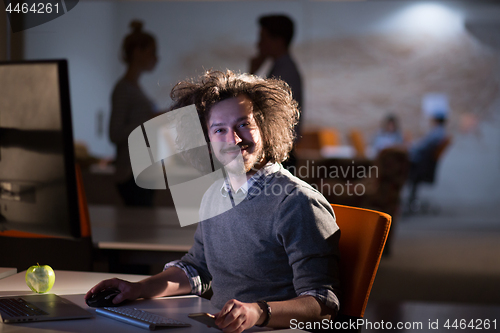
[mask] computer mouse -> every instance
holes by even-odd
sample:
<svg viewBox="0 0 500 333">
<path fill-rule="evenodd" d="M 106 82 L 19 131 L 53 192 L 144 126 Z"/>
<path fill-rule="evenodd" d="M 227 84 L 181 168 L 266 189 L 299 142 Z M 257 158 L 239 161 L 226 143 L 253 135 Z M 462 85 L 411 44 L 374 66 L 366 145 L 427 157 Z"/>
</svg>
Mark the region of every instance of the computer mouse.
<svg viewBox="0 0 500 333">
<path fill-rule="evenodd" d="M 91 307 L 115 307 L 119 304 L 115 304 L 111 301 L 121 292 L 119 289 L 113 288 L 109 288 L 100 291 L 91 295 L 86 301 L 87 305 Z"/>
</svg>

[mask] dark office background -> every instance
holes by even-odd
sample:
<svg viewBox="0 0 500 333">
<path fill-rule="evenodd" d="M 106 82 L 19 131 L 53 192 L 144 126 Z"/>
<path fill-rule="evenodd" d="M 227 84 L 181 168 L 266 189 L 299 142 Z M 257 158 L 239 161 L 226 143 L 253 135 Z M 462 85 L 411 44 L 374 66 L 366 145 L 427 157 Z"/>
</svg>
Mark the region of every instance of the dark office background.
<svg viewBox="0 0 500 333">
<path fill-rule="evenodd" d="M 159 61 L 156 70 L 142 79 L 143 87 L 161 108 L 169 105 L 168 93 L 175 82 L 195 75 L 209 68 L 247 71 L 249 59 L 256 51 L 258 28 L 256 20 L 261 14 L 275 12 L 287 13 L 295 20 L 297 32 L 292 49 L 305 81 L 304 127 L 336 127 L 343 136 L 351 128 L 359 128 L 368 138 L 375 133 L 383 116 L 390 111 L 400 116 L 402 130 L 417 138 L 428 129 L 420 108 L 425 93 L 434 92 L 447 94 L 450 105 L 449 129 L 454 141 L 441 160 L 435 185 L 422 188 L 421 195 L 438 207 L 438 214 L 403 218 L 399 223 L 391 256 L 382 260 L 371 300 L 411 300 L 427 302 L 454 302 L 478 304 L 498 304 L 500 290 L 496 283 L 500 278 L 500 190 L 500 15 L 500 5 L 495 1 L 260 1 L 153 1 L 81 1 L 72 11 L 56 20 L 11 36 L 11 59 L 67 58 L 69 62 L 75 139 L 86 144 L 92 156 L 113 158 L 114 150 L 108 139 L 107 129 L 110 112 L 110 95 L 114 84 L 126 67 L 119 61 L 120 45 L 131 20 L 136 18 L 144 21 L 145 29 L 157 37 Z M 5 15 L 0 15 L 0 61 L 7 57 Z"/>
</svg>

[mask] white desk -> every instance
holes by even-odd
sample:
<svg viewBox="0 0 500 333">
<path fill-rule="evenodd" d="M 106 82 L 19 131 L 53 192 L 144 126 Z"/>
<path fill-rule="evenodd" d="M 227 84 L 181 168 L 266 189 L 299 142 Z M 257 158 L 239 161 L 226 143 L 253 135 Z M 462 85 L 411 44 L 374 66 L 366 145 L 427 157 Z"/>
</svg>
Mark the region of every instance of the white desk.
<svg viewBox="0 0 500 333">
<path fill-rule="evenodd" d="M 0 267 L 0 279 L 2 279 L 15 274 L 17 273 L 17 269 L 15 268 L 6 268 Z"/>
<path fill-rule="evenodd" d="M 61 271 L 56 271 L 56 282 L 51 292 L 68 299 L 85 309 L 94 314 L 94 318 L 90 319 L 14 324 L 6 324 L 0 323 L 0 333 L 19 333 L 30 332 L 39 333 L 88 332 L 97 333 L 104 332 L 108 333 L 119 332 L 147 332 L 145 330 L 98 315 L 93 308 L 89 308 L 85 303 L 83 296 L 91 287 L 103 279 L 114 277 L 118 277 L 133 281 L 138 281 L 146 277 L 138 275 L 125 275 L 101 273 L 92 273 Z M 129 305 L 191 324 L 190 328 L 169 328 L 168 333 L 188 333 L 209 332 L 216 333 L 221 331 L 210 328 L 187 317 L 188 313 L 201 312 L 207 312 L 214 313 L 218 311 L 209 301 L 196 296 L 182 296 L 180 297 L 170 297 L 137 301 L 129 303 Z M 0 296 L 23 295 L 34 294 L 25 284 L 24 271 L 15 275 L 0 280 Z M 248 331 L 261 331 L 267 329 L 253 328 Z M 300 330 L 293 330 L 294 333 Z M 292 330 L 282 330 L 284 332 Z M 167 330 L 159 330 L 163 332 Z"/>
<path fill-rule="evenodd" d="M 193 237 L 196 229 L 196 224 L 184 227 L 180 226 L 175 209 L 166 207 L 144 208 L 119 207 L 103 205 L 90 205 L 89 210 L 91 225 L 93 242 L 101 249 L 136 250 L 164 251 L 187 252 L 192 246 L 194 241 Z"/>
</svg>

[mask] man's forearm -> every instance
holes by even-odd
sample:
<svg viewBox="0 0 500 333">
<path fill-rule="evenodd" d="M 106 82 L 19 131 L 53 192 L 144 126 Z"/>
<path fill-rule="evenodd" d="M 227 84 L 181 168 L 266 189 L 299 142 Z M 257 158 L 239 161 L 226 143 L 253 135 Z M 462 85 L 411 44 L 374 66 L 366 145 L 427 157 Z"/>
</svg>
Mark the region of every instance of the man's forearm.
<svg viewBox="0 0 500 333">
<path fill-rule="evenodd" d="M 290 327 L 290 322 L 293 318 L 299 322 L 305 322 L 320 321 L 325 318 L 329 319 L 337 314 L 333 310 L 328 308 L 314 297 L 306 295 L 307 296 L 301 296 L 287 301 L 269 302 L 268 303 L 271 308 L 272 312 L 271 318 L 267 326 L 275 328 L 286 327 Z M 261 324 L 265 319 L 266 313 L 264 312 L 261 316 L 257 324 Z"/>
<path fill-rule="evenodd" d="M 175 295 L 188 294 L 191 292 L 191 288 L 187 275 L 179 268 L 175 267 L 171 267 L 160 273 L 138 282 L 141 287 L 140 298 L 150 298 Z"/>
</svg>

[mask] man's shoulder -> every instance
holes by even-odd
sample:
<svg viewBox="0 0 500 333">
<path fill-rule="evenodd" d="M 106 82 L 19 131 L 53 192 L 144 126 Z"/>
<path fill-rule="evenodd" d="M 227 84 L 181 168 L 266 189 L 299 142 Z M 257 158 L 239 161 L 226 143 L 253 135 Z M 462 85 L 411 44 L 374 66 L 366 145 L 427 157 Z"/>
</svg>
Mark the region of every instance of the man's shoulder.
<svg viewBox="0 0 500 333">
<path fill-rule="evenodd" d="M 278 185 L 282 186 L 285 191 L 286 189 L 285 195 L 293 195 L 309 197 L 317 197 L 324 198 L 322 194 L 316 189 L 308 183 L 304 181 L 290 173 L 287 169 L 281 167 L 276 173 L 272 185 Z"/>
<path fill-rule="evenodd" d="M 290 54 L 287 54 L 275 60 L 272 74 L 276 74 L 273 72 L 286 73 L 294 73 L 299 74 L 299 72 L 297 64 L 294 60 Z"/>
<path fill-rule="evenodd" d="M 275 64 L 277 65 L 290 66 L 297 67 L 296 63 L 292 57 L 290 53 L 288 53 L 275 60 Z"/>
<path fill-rule="evenodd" d="M 424 145 L 431 147 L 431 148 L 439 144 L 445 138 L 446 134 L 445 129 L 440 126 L 439 127 L 433 128 L 427 135 L 427 136 L 422 139 Z"/>
<path fill-rule="evenodd" d="M 276 175 L 274 184 L 271 184 L 271 188 L 270 192 L 275 194 L 280 191 L 272 188 L 273 185 L 278 186 L 283 190 L 283 195 L 280 199 L 280 204 L 275 208 L 280 220 L 277 224 L 277 230 L 287 230 L 292 224 L 295 229 L 300 228 L 306 230 L 313 227 L 318 228 L 329 235 L 336 231 L 338 227 L 335 222 L 335 214 L 328 200 L 314 187 L 302 180 L 294 176 L 287 170 L 281 170 L 280 174 Z M 300 222 L 298 225 L 294 222 Z"/>
</svg>

